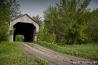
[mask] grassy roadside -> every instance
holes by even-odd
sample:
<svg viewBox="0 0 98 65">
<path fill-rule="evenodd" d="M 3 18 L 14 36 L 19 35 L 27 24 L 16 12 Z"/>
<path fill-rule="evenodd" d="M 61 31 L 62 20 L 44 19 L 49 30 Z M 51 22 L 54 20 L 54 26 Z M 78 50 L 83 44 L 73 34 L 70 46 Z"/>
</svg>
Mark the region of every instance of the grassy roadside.
<svg viewBox="0 0 98 65">
<path fill-rule="evenodd" d="M 76 56 L 80 56 L 81 57 L 94 59 L 98 60 L 98 44 L 89 44 L 75 45 L 68 45 L 62 46 L 64 45 L 61 46 L 56 44 L 50 43 L 48 43 L 44 41 L 43 41 L 36 42 L 40 45 L 56 51 L 67 54 Z"/>
<path fill-rule="evenodd" d="M 8 42 L 1 42 L 0 45 L 0 65 L 48 65 L 46 61 L 41 60 L 34 57 L 32 57 L 29 55 L 25 54 L 22 50 L 18 45 L 19 44 L 16 44 Z"/>
</svg>

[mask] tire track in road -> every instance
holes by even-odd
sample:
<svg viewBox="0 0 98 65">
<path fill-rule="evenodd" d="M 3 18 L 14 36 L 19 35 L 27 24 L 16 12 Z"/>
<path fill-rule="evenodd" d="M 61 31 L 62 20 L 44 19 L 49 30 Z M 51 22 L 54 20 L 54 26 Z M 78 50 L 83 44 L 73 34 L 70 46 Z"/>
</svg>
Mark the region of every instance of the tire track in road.
<svg viewBox="0 0 98 65">
<path fill-rule="evenodd" d="M 48 61 L 50 65 L 98 65 L 97 62 L 97 61 L 89 59 L 81 58 L 68 55 L 57 52 L 54 51 L 43 47 L 39 45 L 35 44 L 29 45 L 25 43 L 21 43 L 22 48 L 28 53 L 36 56 L 37 57 Z"/>
</svg>

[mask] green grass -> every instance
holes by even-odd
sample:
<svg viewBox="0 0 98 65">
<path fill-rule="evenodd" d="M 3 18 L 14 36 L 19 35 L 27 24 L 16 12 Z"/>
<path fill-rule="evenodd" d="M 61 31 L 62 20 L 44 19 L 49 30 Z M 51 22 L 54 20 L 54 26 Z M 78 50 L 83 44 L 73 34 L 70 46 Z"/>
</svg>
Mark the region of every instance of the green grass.
<svg viewBox="0 0 98 65">
<path fill-rule="evenodd" d="M 19 44 L 12 43 L 8 42 L 1 42 L 0 45 L 0 65 L 47 65 L 49 64 L 45 61 L 37 58 L 33 56 L 32 58 L 32 56 L 25 53 L 24 52 L 20 47 Z"/>
<path fill-rule="evenodd" d="M 71 55 L 78 56 L 86 58 L 89 58 L 98 60 L 98 44 L 88 44 L 74 45 L 59 45 L 51 43 L 48 43 L 44 41 L 39 41 L 38 44 L 51 49 L 59 52 Z"/>
</svg>

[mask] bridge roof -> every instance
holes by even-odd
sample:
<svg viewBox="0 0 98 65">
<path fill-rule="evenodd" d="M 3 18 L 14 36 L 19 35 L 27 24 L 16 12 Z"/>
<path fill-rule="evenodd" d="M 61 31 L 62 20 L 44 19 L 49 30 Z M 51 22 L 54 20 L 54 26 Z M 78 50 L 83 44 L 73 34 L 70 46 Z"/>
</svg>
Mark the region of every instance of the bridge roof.
<svg viewBox="0 0 98 65">
<path fill-rule="evenodd" d="M 14 25 L 18 23 L 18 22 L 25 23 L 29 23 L 33 24 L 36 28 L 36 32 L 40 31 L 39 30 L 39 26 L 32 17 L 31 18 L 28 14 L 24 14 L 24 15 L 16 17 L 16 18 L 11 21 L 9 30 L 12 30 Z"/>
</svg>

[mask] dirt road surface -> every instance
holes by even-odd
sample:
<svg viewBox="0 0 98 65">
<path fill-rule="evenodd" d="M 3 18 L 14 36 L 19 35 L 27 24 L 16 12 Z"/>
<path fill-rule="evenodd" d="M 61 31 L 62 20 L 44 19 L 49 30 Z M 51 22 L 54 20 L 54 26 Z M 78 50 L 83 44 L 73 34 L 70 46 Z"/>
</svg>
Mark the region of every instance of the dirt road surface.
<svg viewBox="0 0 98 65">
<path fill-rule="evenodd" d="M 69 55 L 64 54 L 57 52 L 54 51 L 43 47 L 39 45 L 31 43 L 33 44 L 31 45 L 29 45 L 25 43 L 21 43 L 21 46 L 24 50 L 25 51 L 30 54 L 37 57 L 42 59 L 47 60 L 50 65 L 98 65 L 98 62 L 94 60 L 88 59 L 77 57 L 76 57 Z M 69 50 L 69 52 L 70 52 L 70 51 Z"/>
</svg>

